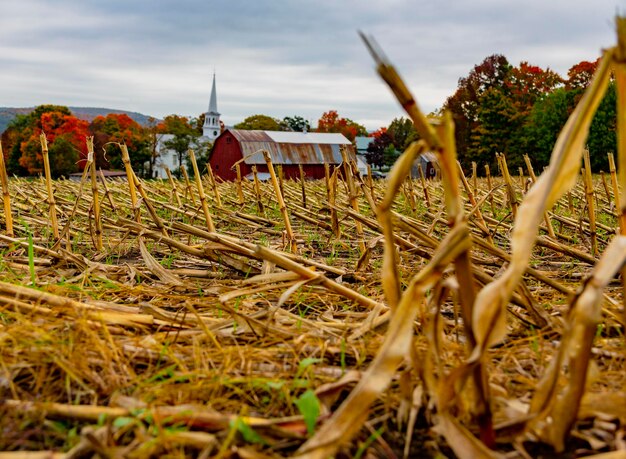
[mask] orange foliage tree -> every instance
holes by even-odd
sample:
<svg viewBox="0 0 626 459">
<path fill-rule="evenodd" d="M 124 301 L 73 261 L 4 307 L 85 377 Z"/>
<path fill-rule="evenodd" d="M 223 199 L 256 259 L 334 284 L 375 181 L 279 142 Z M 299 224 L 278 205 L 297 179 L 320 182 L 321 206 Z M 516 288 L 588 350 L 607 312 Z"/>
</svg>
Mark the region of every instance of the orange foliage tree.
<svg viewBox="0 0 626 459">
<path fill-rule="evenodd" d="M 89 133 L 88 128 L 88 123 L 62 111 L 43 112 L 31 125 L 26 127 L 20 147 L 21 156 L 19 158 L 19 163 L 30 175 L 43 172 L 43 159 L 41 151 L 40 134 L 45 132 L 48 142 L 51 170 L 53 177 L 57 177 L 67 175 L 84 167 L 87 155 L 86 146 L 86 138 Z"/>
<path fill-rule="evenodd" d="M 126 114 L 116 114 L 112 113 L 105 116 L 99 116 L 94 119 L 89 126 L 89 131 L 94 137 L 94 145 L 97 167 L 122 169 L 121 151 L 118 146 L 109 144 L 117 144 L 126 143 L 133 168 L 143 176 L 145 164 L 150 159 L 149 138 L 148 131 Z"/>
<path fill-rule="evenodd" d="M 367 131 L 365 127 L 347 118 L 341 118 L 336 110 L 330 110 L 330 111 L 323 113 L 318 121 L 317 132 L 337 133 L 341 133 L 352 142 L 354 142 L 356 136 L 367 136 Z"/>
</svg>

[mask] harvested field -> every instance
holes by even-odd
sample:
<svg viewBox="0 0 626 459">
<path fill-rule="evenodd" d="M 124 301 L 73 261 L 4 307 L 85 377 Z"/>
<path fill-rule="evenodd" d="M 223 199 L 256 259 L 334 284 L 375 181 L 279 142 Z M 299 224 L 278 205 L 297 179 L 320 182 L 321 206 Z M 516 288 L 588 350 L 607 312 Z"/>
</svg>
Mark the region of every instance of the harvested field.
<svg viewBox="0 0 626 459">
<path fill-rule="evenodd" d="M 624 307 L 619 273 L 626 258 L 626 243 L 619 229 L 618 178 L 580 174 L 585 131 L 612 64 L 623 81 L 625 75 L 616 50 L 608 50 L 592 86 L 557 143 L 550 168 L 539 178 L 510 176 L 501 157 L 502 177 L 479 178 L 459 176 L 448 117 L 434 123 L 422 116 L 394 69 L 375 52 L 380 72 L 416 124 L 422 139 L 407 149 L 386 181 L 361 180 L 347 161 L 324 181 L 284 181 L 215 183 L 209 175 L 191 177 L 197 181 L 139 181 L 128 168 L 129 181 L 103 181 L 88 167 L 83 182 L 12 179 L 5 184 L 5 209 L 1 223 L 0 342 L 0 457 L 403 457 L 570 457 L 598 453 L 623 458 L 626 397 L 624 390 Z M 416 155 L 427 150 L 438 151 L 443 180 L 429 181 L 405 178 Z"/>
</svg>

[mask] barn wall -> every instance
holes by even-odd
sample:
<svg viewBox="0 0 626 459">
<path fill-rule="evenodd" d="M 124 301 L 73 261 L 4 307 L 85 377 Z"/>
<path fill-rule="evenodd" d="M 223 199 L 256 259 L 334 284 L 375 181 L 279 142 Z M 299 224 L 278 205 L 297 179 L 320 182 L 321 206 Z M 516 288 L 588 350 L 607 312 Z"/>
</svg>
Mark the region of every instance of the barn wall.
<svg viewBox="0 0 626 459">
<path fill-rule="evenodd" d="M 221 136 L 216 139 L 212 154 L 209 162 L 214 174 L 223 180 L 228 181 L 236 180 L 236 171 L 230 168 L 243 157 L 242 155 L 239 143 L 235 137 L 229 132 L 224 132 Z M 246 169 L 248 169 L 244 163 L 240 163 L 243 175 L 247 174 Z"/>
</svg>

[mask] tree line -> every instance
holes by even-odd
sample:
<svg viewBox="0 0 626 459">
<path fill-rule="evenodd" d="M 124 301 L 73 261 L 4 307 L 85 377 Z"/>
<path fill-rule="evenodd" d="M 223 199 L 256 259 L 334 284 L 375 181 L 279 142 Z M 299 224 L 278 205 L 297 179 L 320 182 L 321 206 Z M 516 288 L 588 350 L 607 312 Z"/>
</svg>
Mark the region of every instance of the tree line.
<svg viewBox="0 0 626 459">
<path fill-rule="evenodd" d="M 455 124 L 455 134 L 458 157 L 464 169 L 471 170 L 471 163 L 475 162 L 480 166 L 489 165 L 491 170 L 497 170 L 496 153 L 504 153 L 510 168 L 514 170 L 523 165 L 523 155 L 528 154 L 538 171 L 546 166 L 559 133 L 589 84 L 599 61 L 582 61 L 570 68 L 566 79 L 549 69 L 545 69 L 523 62 L 516 66 L 511 65 L 504 55 L 493 55 L 486 58 L 472 69 L 467 76 L 460 78 L 455 92 L 434 115 L 440 114 L 444 110 L 451 111 Z M 594 171 L 608 170 L 607 152 L 616 152 L 616 88 L 613 79 L 591 125 L 587 145 Z M 397 157 L 417 136 L 410 119 L 398 118 L 373 133 L 373 138 L 368 148 L 368 161 L 375 166 L 391 165 Z"/>
<path fill-rule="evenodd" d="M 195 118 L 169 114 L 162 121 L 151 117 L 146 125 L 141 125 L 125 114 L 111 114 L 96 117 L 90 122 L 75 117 L 67 107 L 58 105 L 40 105 L 27 115 L 17 115 L 2 134 L 1 139 L 7 170 L 10 175 L 27 176 L 40 174 L 43 170 L 43 159 L 41 151 L 40 134 L 45 133 L 48 141 L 52 176 L 58 178 L 82 170 L 87 161 L 86 138 L 93 135 L 96 167 L 104 169 L 123 169 L 119 144 L 126 143 L 133 168 L 141 177 L 154 177 L 159 151 L 159 144 L 178 155 L 178 164 L 186 164 L 188 149 L 194 148 L 199 164 L 207 163 L 211 150 L 211 145 L 202 139 L 203 114 Z M 280 120 L 264 115 L 254 115 L 233 126 L 238 129 L 248 129 L 294 131 L 312 131 L 310 123 L 301 116 L 288 116 Z M 367 135 L 365 128 L 349 119 L 340 117 L 336 111 L 330 110 L 322 115 L 318 121 L 317 132 L 341 132 L 353 141 L 356 135 Z"/>
<path fill-rule="evenodd" d="M 472 161 L 496 171 L 496 153 L 504 153 L 512 170 L 523 165 L 523 155 L 527 153 L 538 170 L 546 166 L 558 134 L 581 97 L 599 62 L 583 61 L 569 68 L 566 79 L 554 72 L 522 61 L 518 66 L 511 65 L 504 55 L 495 54 L 487 57 L 459 80 L 457 89 L 434 115 L 446 110 L 450 111 L 455 122 L 455 133 L 458 157 L 463 167 L 470 170 Z M 210 144 L 201 141 L 204 113 L 194 119 L 172 114 L 162 120 L 150 119 L 147 125 L 142 126 L 123 113 L 100 116 L 89 122 L 76 118 L 67 107 L 55 105 L 41 105 L 26 115 L 18 115 L 2 135 L 1 139 L 9 174 L 34 175 L 41 173 L 43 167 L 39 134 L 44 131 L 48 139 L 52 172 L 56 178 L 81 170 L 87 160 L 85 137 L 93 135 L 97 167 L 105 169 L 122 169 L 121 153 L 116 143 L 126 142 L 134 169 L 144 177 L 153 177 L 159 152 L 158 145 L 163 135 L 170 134 L 162 145 L 178 154 L 179 164 L 183 164 L 190 146 L 195 148 L 200 162 L 207 161 L 211 152 Z M 418 137 L 411 121 L 405 118 L 396 118 L 389 125 L 369 134 L 363 125 L 341 116 L 335 109 L 321 114 L 314 129 L 304 117 L 296 115 L 279 119 L 263 114 L 252 115 L 235 125 L 235 129 L 332 132 L 341 133 L 354 143 L 356 136 L 368 136 L 372 138 L 367 151 L 367 161 L 377 167 L 390 166 L 407 146 Z M 612 80 L 592 123 L 587 144 L 594 170 L 607 170 L 607 153 L 616 151 L 616 84 Z"/>
</svg>

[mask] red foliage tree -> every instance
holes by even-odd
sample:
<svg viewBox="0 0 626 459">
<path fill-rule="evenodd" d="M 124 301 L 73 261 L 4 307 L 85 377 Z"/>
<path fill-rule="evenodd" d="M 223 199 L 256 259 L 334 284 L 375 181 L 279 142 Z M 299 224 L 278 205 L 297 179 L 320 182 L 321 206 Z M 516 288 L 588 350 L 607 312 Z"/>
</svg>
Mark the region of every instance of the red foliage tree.
<svg viewBox="0 0 626 459">
<path fill-rule="evenodd" d="M 582 61 L 570 68 L 568 72 L 568 78 L 566 82 L 566 87 L 568 90 L 577 89 L 585 89 L 589 84 L 591 79 L 597 68 L 599 62 L 599 58 L 593 62 L 587 61 Z"/>
<path fill-rule="evenodd" d="M 86 138 L 89 133 L 88 128 L 88 123 L 71 115 L 56 111 L 42 113 L 34 125 L 27 128 L 29 132 L 20 146 L 21 153 L 19 164 L 26 169 L 29 174 L 35 174 L 43 172 L 43 159 L 41 151 L 40 134 L 45 133 L 48 142 L 51 167 L 53 176 L 57 177 L 68 174 L 84 167 L 87 154 L 86 145 Z"/>
<path fill-rule="evenodd" d="M 89 130 L 94 137 L 94 145 L 96 156 L 96 163 L 97 167 L 109 168 L 121 168 L 122 166 L 120 149 L 116 147 L 108 148 L 106 144 L 126 144 L 131 159 L 131 163 L 136 170 L 143 168 L 143 163 L 148 159 L 149 155 L 147 152 L 148 138 L 148 134 L 145 129 L 126 114 L 107 114 L 109 115 L 96 117 L 89 126 Z M 106 156 L 104 153 L 106 149 Z"/>
<path fill-rule="evenodd" d="M 318 122 L 317 132 L 340 133 L 353 142 L 354 142 L 356 135 L 368 135 L 365 127 L 347 118 L 341 118 L 336 110 L 330 110 L 330 111 L 323 113 Z"/>
</svg>

